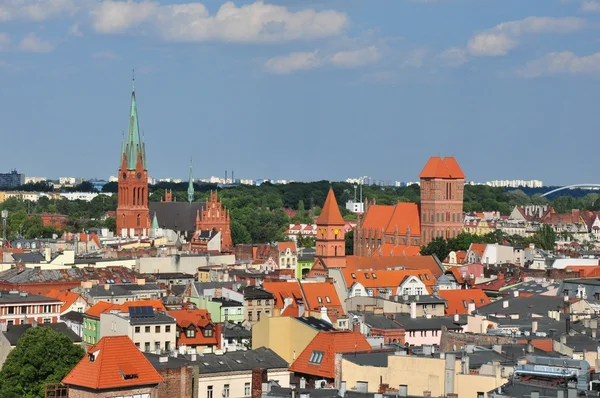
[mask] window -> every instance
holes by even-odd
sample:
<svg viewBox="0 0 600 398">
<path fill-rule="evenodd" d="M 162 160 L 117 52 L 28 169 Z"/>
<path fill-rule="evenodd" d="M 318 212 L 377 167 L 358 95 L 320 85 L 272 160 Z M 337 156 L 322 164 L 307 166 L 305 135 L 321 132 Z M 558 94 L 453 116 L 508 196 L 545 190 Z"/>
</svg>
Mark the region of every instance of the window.
<svg viewBox="0 0 600 398">
<path fill-rule="evenodd" d="M 426 331 L 421 331 L 420 334 L 421 332 L 421 337 L 426 337 Z"/>
<path fill-rule="evenodd" d="M 423 288 L 421 287 L 415 287 L 415 293 L 416 295 L 420 295 L 423 294 Z"/>
<path fill-rule="evenodd" d="M 155 333 L 160 333 L 161 331 L 161 327 L 159 326 L 155 326 Z"/>
<path fill-rule="evenodd" d="M 204 332 L 204 336 L 207 337 L 212 337 L 213 333 L 213 330 L 211 329 L 205 329 Z"/>
<path fill-rule="evenodd" d="M 150 350 L 150 343 L 148 342 L 146 342 L 144 347 L 144 351 L 147 352 L 151 351 Z"/>
<path fill-rule="evenodd" d="M 373 279 L 377 279 L 377 277 L 375 273 L 373 273 L 371 274 Z"/>
<path fill-rule="evenodd" d="M 364 273 L 366 279 L 370 279 L 370 275 L 368 273 Z"/>
<path fill-rule="evenodd" d="M 477 392 L 477 398 L 483 398 L 485 397 L 484 392 Z"/>
<path fill-rule="evenodd" d="M 318 295 L 317 299 L 320 304 L 323 302 L 322 298 L 319 296 Z"/>
<path fill-rule="evenodd" d="M 261 313 L 261 311 L 257 311 L 257 321 L 260 321 Z"/>
<path fill-rule="evenodd" d="M 351 273 L 351 277 L 354 279 L 356 279 L 356 274 L 355 273 Z"/>
<path fill-rule="evenodd" d="M 422 281 L 423 281 L 423 275 L 422 274 L 418 274 L 419 279 Z"/>
<path fill-rule="evenodd" d="M 367 289 L 367 295 L 371 297 L 373 296 L 373 289 Z"/>
<path fill-rule="evenodd" d="M 329 296 L 325 296 L 326 301 L 327 303 L 331 303 L 331 300 Z"/>
<path fill-rule="evenodd" d="M 146 326 L 145 329 L 145 333 L 150 333 L 150 326 Z"/>
<path fill-rule="evenodd" d="M 14 321 L 12 320 L 8 320 L 7 323 L 7 325 L 14 325 Z"/>
<path fill-rule="evenodd" d="M 43 323 L 51 323 L 51 318 L 43 318 Z"/>
<path fill-rule="evenodd" d="M 160 352 L 161 348 L 160 346 L 160 342 L 155 342 L 155 352 Z"/>
<path fill-rule="evenodd" d="M 190 338 L 194 338 L 195 336 L 195 332 L 196 332 L 194 328 L 188 328 L 190 329 L 186 329 L 186 337 Z"/>
<path fill-rule="evenodd" d="M 14 314 L 15 312 L 15 308 L 13 307 L 8 307 L 8 314 Z"/>
<path fill-rule="evenodd" d="M 165 326 L 165 332 L 168 333 L 170 332 L 171 328 L 171 327 L 172 326 L 169 325 Z"/>
<path fill-rule="evenodd" d="M 257 304 L 258 306 L 262 305 L 262 300 L 257 300 Z"/>
<path fill-rule="evenodd" d="M 462 300 L 462 303 L 465 309 L 466 308 L 468 307 L 467 304 L 466 300 Z"/>
<path fill-rule="evenodd" d="M 224 310 L 224 315 L 227 316 L 228 316 L 228 310 L 226 307 Z"/>
<path fill-rule="evenodd" d="M 20 324 L 25 324 L 25 319 L 21 319 L 20 322 Z"/>
<path fill-rule="evenodd" d="M 430 280 L 429 275 L 428 274 L 424 274 L 426 280 Z"/>
<path fill-rule="evenodd" d="M 209 398 L 213 398 L 213 386 L 211 385 L 209 386 L 207 386 L 207 392 L 206 397 Z"/>
<path fill-rule="evenodd" d="M 431 310 L 435 310 L 436 308 L 436 304 L 432 304 L 431 308 L 433 309 Z"/>
<path fill-rule="evenodd" d="M 26 314 L 27 312 L 27 306 L 21 306 L 21 310 L 20 313 L 22 314 Z"/>
<path fill-rule="evenodd" d="M 321 364 L 324 354 L 324 352 L 320 351 L 312 351 L 311 356 L 309 360 L 309 363 L 316 364 Z"/>
<path fill-rule="evenodd" d="M 165 344 L 165 351 L 167 351 L 167 352 L 171 350 L 171 345 L 170 341 L 166 341 Z"/>
<path fill-rule="evenodd" d="M 244 388 L 244 395 L 247 397 L 251 396 L 251 386 L 249 382 L 246 382 Z"/>
<path fill-rule="evenodd" d="M 230 386 L 229 384 L 225 384 L 223 388 L 223 397 L 228 398 L 229 396 L 230 390 Z"/>
<path fill-rule="evenodd" d="M 139 350 L 140 348 L 140 343 L 138 342 L 139 343 L 135 343 L 135 345 Z"/>
<path fill-rule="evenodd" d="M 253 315 L 252 311 L 248 311 L 248 321 L 252 321 Z"/>
<path fill-rule="evenodd" d="M 135 333 L 140 333 L 140 328 L 141 327 L 137 326 L 135 328 Z"/>
<path fill-rule="evenodd" d="M 240 315 L 242 314 L 242 308 L 241 307 L 237 309 L 237 314 Z"/>
</svg>

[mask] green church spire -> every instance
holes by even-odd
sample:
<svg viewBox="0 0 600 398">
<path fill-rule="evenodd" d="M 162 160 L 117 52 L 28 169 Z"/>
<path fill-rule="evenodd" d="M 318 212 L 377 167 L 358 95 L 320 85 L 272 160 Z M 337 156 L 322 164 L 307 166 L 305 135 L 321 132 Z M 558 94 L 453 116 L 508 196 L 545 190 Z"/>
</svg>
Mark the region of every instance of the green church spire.
<svg viewBox="0 0 600 398">
<path fill-rule="evenodd" d="M 145 146 L 139 130 L 138 116 L 135 92 L 135 76 L 132 82 L 132 90 L 128 132 L 123 146 L 122 155 L 125 155 L 127 160 L 127 170 L 135 170 L 137 165 L 138 155 L 141 154 L 142 160 L 142 167 L 145 171 L 147 168 L 146 161 Z"/>
<path fill-rule="evenodd" d="M 152 229 L 159 229 L 159 226 L 156 213 L 155 211 L 152 223 Z"/>
<path fill-rule="evenodd" d="M 188 198 L 189 203 L 192 203 L 194 200 L 194 192 L 192 166 L 192 160 L 190 157 L 190 164 L 189 181 L 188 188 L 187 192 Z"/>
</svg>

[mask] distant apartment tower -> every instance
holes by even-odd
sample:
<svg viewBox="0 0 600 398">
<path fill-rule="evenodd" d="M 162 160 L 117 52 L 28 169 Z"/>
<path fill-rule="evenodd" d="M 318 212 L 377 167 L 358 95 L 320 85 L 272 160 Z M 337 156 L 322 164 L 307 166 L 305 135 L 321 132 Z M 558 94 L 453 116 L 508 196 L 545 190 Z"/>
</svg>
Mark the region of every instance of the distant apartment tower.
<svg viewBox="0 0 600 398">
<path fill-rule="evenodd" d="M 13 169 L 8 173 L 0 173 L 0 188 L 5 189 L 12 189 L 25 184 L 25 178 L 24 174 L 20 173 Z"/>
<path fill-rule="evenodd" d="M 463 199 L 465 175 L 454 157 L 447 157 L 443 159 L 439 157 L 432 157 L 428 162 L 420 174 L 421 202 L 421 244 L 426 245 L 432 240 L 439 237 L 446 239 L 455 238 L 462 230 Z"/>
</svg>

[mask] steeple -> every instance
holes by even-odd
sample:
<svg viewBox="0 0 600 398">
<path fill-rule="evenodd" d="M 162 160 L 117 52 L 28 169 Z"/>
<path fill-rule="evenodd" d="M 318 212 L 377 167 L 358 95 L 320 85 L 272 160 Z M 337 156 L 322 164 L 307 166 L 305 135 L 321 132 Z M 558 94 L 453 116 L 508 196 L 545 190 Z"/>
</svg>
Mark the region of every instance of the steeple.
<svg viewBox="0 0 600 398">
<path fill-rule="evenodd" d="M 188 188 L 187 192 L 188 198 L 189 203 L 192 203 L 194 200 L 194 192 L 192 166 L 192 160 L 190 157 L 190 164 L 189 181 Z"/>
<path fill-rule="evenodd" d="M 323 207 L 321 213 L 316 222 L 317 225 L 344 225 L 345 223 L 340 211 L 332 188 L 330 188 Z"/>
<path fill-rule="evenodd" d="M 141 168 L 147 171 L 145 148 L 142 138 L 140 134 L 136 101 L 135 90 L 135 78 L 133 78 L 129 120 L 128 133 L 123 145 L 122 154 L 126 160 L 126 165 L 128 170 L 134 170 L 137 168 L 138 158 L 141 154 Z"/>
<path fill-rule="evenodd" d="M 156 213 L 155 211 L 154 215 L 151 228 L 154 229 L 159 229 L 159 226 Z"/>
</svg>

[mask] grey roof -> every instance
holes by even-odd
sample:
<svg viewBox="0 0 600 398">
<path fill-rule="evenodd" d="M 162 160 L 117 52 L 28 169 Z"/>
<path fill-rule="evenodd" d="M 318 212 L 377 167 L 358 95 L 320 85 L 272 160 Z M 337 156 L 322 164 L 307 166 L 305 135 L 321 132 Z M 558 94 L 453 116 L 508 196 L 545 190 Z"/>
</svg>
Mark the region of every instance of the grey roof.
<svg viewBox="0 0 600 398">
<path fill-rule="evenodd" d="M 158 280 L 179 279 L 190 279 L 195 280 L 195 275 L 179 272 L 173 272 L 171 273 L 162 273 L 148 274 L 144 274 L 145 276 L 148 275 L 155 277 Z"/>
<path fill-rule="evenodd" d="M 16 345 L 23 334 L 29 329 L 33 327 L 31 324 L 25 324 L 21 325 L 7 325 L 7 331 L 2 333 L 11 344 L 12 346 Z M 74 332 L 64 323 L 49 323 L 45 324 L 41 324 L 36 327 L 49 327 L 55 331 L 65 335 L 72 341 L 75 343 L 81 343 L 82 339 Z"/>
<path fill-rule="evenodd" d="M 27 263 L 39 263 L 44 260 L 44 256 L 41 253 L 37 252 L 24 252 L 22 253 L 12 253 L 12 257 L 14 258 L 16 262 Z"/>
<path fill-rule="evenodd" d="M 562 308 L 564 301 L 563 297 L 535 295 L 528 297 L 516 297 L 512 296 L 501 299 L 476 309 L 476 313 L 483 315 L 498 314 L 517 314 L 526 316 L 532 313 L 540 315 L 546 316 L 550 310 L 556 310 Z M 508 301 L 508 308 L 503 307 L 505 301 Z"/>
<path fill-rule="evenodd" d="M 393 329 L 403 329 L 402 325 L 401 325 L 394 321 L 393 316 L 391 314 L 392 319 L 388 318 L 386 315 L 382 315 L 369 313 L 365 313 L 365 317 L 364 322 L 372 328 L 388 330 Z"/>
<path fill-rule="evenodd" d="M 155 213 L 160 228 L 184 232 L 189 236 L 193 235 L 196 230 L 196 218 L 198 211 L 202 216 L 202 211 L 206 206 L 205 202 L 194 202 L 190 203 L 186 201 L 184 202 L 149 202 L 149 213 L 152 218 Z"/>
<path fill-rule="evenodd" d="M 176 322 L 175 318 L 169 316 L 163 313 L 158 312 L 154 312 L 153 316 L 130 316 L 130 325 L 140 325 L 169 324 L 175 324 Z"/>
<path fill-rule="evenodd" d="M 83 323 L 84 313 L 82 312 L 74 311 L 70 311 L 66 313 L 62 315 L 61 314 L 61 319 L 66 320 L 77 323 Z"/>
<path fill-rule="evenodd" d="M 244 297 L 244 299 L 248 300 L 261 299 L 274 299 L 274 295 L 271 293 L 261 288 L 254 286 L 248 286 L 244 288 L 243 288 L 241 293 L 243 293 Z"/>
<path fill-rule="evenodd" d="M 572 349 L 577 352 L 581 352 L 585 350 L 588 351 L 597 351 L 600 345 L 598 340 L 592 338 L 589 336 L 576 334 L 572 336 L 566 334 L 566 345 Z"/>
<path fill-rule="evenodd" d="M 277 386 L 272 386 L 271 389 L 267 395 L 269 397 L 274 397 L 285 398 L 295 396 L 293 397 L 298 397 L 302 394 L 308 394 L 312 398 L 336 398 L 340 397 L 337 389 L 312 389 L 308 388 L 304 389 L 295 389 L 295 394 L 292 394 L 293 388 L 285 388 Z"/>
<path fill-rule="evenodd" d="M 9 291 L 0 291 L 0 303 L 4 304 L 13 303 L 20 303 L 43 302 L 60 302 L 60 300 L 43 296 L 31 294 L 24 292 L 20 292 L 16 290 Z"/>
<path fill-rule="evenodd" d="M 392 301 L 402 303 L 408 303 L 415 302 L 418 304 L 440 304 L 442 305 L 446 303 L 446 300 L 435 294 L 430 295 L 429 294 L 425 295 L 408 295 L 406 301 L 404 295 L 397 296 L 393 296 L 387 301 Z"/>
<path fill-rule="evenodd" d="M 134 295 L 134 292 L 145 291 L 154 291 L 158 292 L 165 290 L 153 283 L 141 285 L 135 284 L 108 284 L 109 288 L 106 289 L 105 285 L 95 285 L 85 291 L 91 296 L 95 298 L 100 297 L 129 296 Z"/>
<path fill-rule="evenodd" d="M 394 351 L 378 351 L 380 352 L 357 353 L 353 353 L 343 354 L 343 358 L 358 365 L 363 366 L 384 367 L 388 367 L 388 356 L 396 355 Z"/>
<path fill-rule="evenodd" d="M 0 272 L 0 280 L 12 283 L 33 283 L 56 282 L 75 282 L 79 284 L 81 281 L 98 280 L 102 283 L 109 279 L 121 282 L 119 283 L 134 282 L 141 275 L 125 267 L 87 268 L 45 269 L 40 269 L 30 268 L 20 269 L 15 267 L 10 269 Z"/>
<path fill-rule="evenodd" d="M 235 323 L 229 322 L 224 322 L 222 325 L 222 333 L 225 338 L 248 338 L 248 339 L 252 337 L 252 332 L 241 325 Z"/>
<path fill-rule="evenodd" d="M 226 298 L 218 297 L 212 297 L 211 301 L 220 303 L 222 307 L 237 307 L 244 306 L 242 305 L 244 304 L 234 300 L 230 300 Z"/>
<path fill-rule="evenodd" d="M 401 324 L 406 331 L 435 330 L 441 330 L 442 326 L 444 326 L 449 330 L 455 330 L 462 329 L 461 322 L 455 323 L 452 317 L 433 317 L 429 318 L 423 317 L 411 318 L 409 314 L 394 314 L 395 321 Z"/>
<path fill-rule="evenodd" d="M 531 281 L 529 282 L 523 282 L 505 289 L 504 291 L 513 294 L 514 291 L 519 291 L 520 293 L 535 294 L 541 294 L 548 291 L 552 288 L 558 287 L 560 283 L 549 284 L 546 286 L 542 286 L 544 285 Z"/>
<path fill-rule="evenodd" d="M 296 317 L 295 319 L 318 331 L 332 331 L 336 329 L 329 323 L 321 319 L 314 317 L 306 317 Z"/>
<path fill-rule="evenodd" d="M 171 356 L 166 357 L 163 355 L 143 352 L 146 358 L 152 365 L 156 370 L 167 369 L 176 369 L 189 366 L 191 362 L 184 358 L 173 357 Z M 160 357 L 167 359 L 161 362 Z"/>
</svg>

